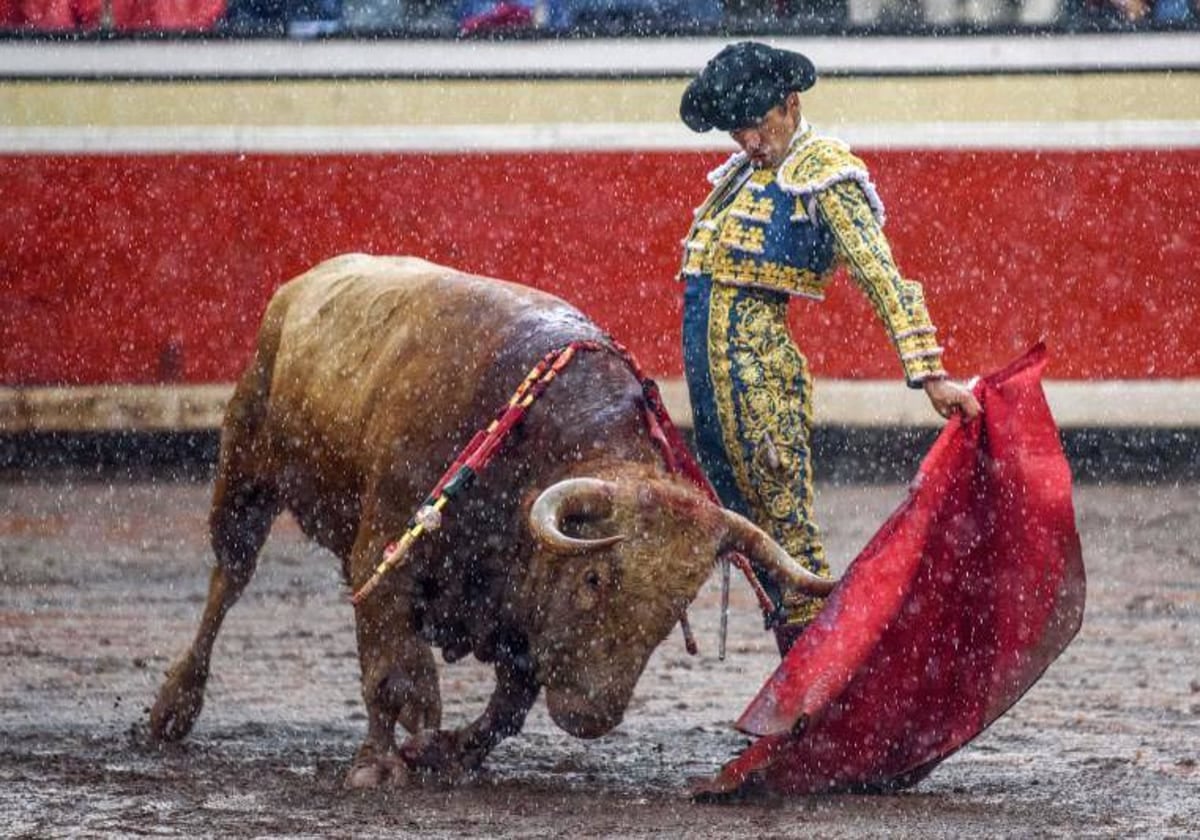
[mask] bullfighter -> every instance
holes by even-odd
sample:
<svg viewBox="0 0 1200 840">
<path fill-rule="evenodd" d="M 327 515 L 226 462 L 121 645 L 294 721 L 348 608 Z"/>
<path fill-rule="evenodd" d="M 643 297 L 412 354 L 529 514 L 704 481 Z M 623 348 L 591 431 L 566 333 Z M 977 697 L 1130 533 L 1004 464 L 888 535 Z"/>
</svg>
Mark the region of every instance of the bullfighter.
<svg viewBox="0 0 1200 840">
<path fill-rule="evenodd" d="M 873 305 L 897 351 L 908 387 L 924 389 L 935 411 L 946 419 L 958 411 L 969 422 L 980 412 L 973 393 L 948 379 L 921 285 L 901 276 L 882 230 L 885 210 L 864 164 L 842 141 L 818 134 L 801 113 L 800 93 L 816 83 L 816 68 L 806 56 L 755 42 L 740 42 L 720 51 L 687 87 L 680 104 L 681 119 L 694 132 L 727 131 L 741 150 L 708 176 L 713 189 L 697 211 L 684 244 L 681 280 L 685 281 L 682 326 L 683 355 L 700 460 L 723 504 L 757 523 L 809 570 L 828 577 L 829 568 L 814 518 L 811 452 L 812 381 L 807 361 L 789 334 L 786 315 L 792 297 L 820 301 L 837 265 L 842 264 Z M 775 633 L 782 655 L 824 603 L 817 597 L 782 592 L 764 575 L 757 575 L 777 606 Z"/>
</svg>

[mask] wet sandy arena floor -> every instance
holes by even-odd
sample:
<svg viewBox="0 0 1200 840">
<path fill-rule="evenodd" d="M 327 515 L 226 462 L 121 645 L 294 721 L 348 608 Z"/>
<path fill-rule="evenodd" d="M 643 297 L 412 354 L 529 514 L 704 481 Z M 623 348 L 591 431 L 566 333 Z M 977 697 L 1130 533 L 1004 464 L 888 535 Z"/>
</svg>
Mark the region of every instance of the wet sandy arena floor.
<svg viewBox="0 0 1200 840">
<path fill-rule="evenodd" d="M 736 582 L 729 658 L 716 660 L 717 597 L 714 577 L 690 612 L 702 654 L 689 658 L 677 633 L 654 654 L 621 727 L 596 741 L 576 741 L 553 727 L 540 701 L 522 734 L 499 746 L 480 775 L 455 789 L 428 787 L 386 792 L 346 792 L 340 782 L 365 727 L 359 696 L 351 614 L 331 556 L 306 544 L 288 520 L 278 523 L 251 588 L 229 616 L 217 648 L 204 712 L 189 740 L 162 750 L 145 743 L 146 712 L 165 669 L 195 629 L 206 583 L 206 482 L 42 480 L 0 482 L 0 835 L 21 837 L 122 835 L 211 836 L 397 836 L 870 837 L 1057 836 L 1175 837 L 1200 835 L 1200 486 L 1081 486 L 1075 498 L 1090 584 L 1083 630 L 1065 654 L 1008 714 L 911 792 L 882 796 L 844 795 L 726 805 L 693 805 L 684 794 L 687 777 L 712 773 L 747 742 L 729 727 L 778 660 L 744 583 Z M 903 496 L 902 486 L 819 487 L 818 504 L 833 557 L 850 558 Z M 460 662 L 442 670 L 446 723 L 455 725 L 480 711 L 490 688 L 490 670 Z"/>
</svg>

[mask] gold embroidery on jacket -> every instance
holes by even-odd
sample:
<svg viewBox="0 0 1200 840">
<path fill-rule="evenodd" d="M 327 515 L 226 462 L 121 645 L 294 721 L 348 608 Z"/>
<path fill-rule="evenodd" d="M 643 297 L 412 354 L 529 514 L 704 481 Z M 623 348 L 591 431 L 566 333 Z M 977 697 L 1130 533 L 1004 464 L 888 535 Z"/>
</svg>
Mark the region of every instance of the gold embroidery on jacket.
<svg viewBox="0 0 1200 840">
<path fill-rule="evenodd" d="M 697 275 L 703 272 L 705 256 L 714 237 L 714 225 L 706 224 L 697 227 L 692 238 L 686 241 L 685 248 L 684 264 L 682 270 L 683 275 Z"/>
<path fill-rule="evenodd" d="M 752 224 L 743 224 L 742 220 L 728 215 L 721 227 L 718 241 L 719 245 L 749 253 L 758 254 L 763 252 L 765 245 L 765 228 Z"/>
<path fill-rule="evenodd" d="M 741 495 L 752 508 L 752 517 L 795 558 L 815 572 L 828 574 L 828 567 L 813 516 L 813 493 L 810 451 L 811 419 L 811 379 L 804 359 L 787 333 L 785 296 L 774 299 L 715 283 L 710 294 L 709 361 L 716 407 L 726 453 Z"/>
<path fill-rule="evenodd" d="M 842 141 L 832 138 L 818 136 L 799 146 L 782 162 L 777 175 L 777 182 L 786 191 L 803 195 L 809 195 L 843 179 L 860 178 L 867 181 L 867 168 L 864 162 L 850 151 L 849 146 Z"/>
<path fill-rule="evenodd" d="M 729 210 L 730 215 L 745 220 L 765 223 L 771 220 L 774 210 L 774 200 L 769 197 L 756 198 L 753 193 L 747 190 L 742 190 L 736 197 L 732 203 Z"/>
<path fill-rule="evenodd" d="M 931 375 L 944 375 L 941 362 L 941 348 L 936 345 L 935 333 L 920 284 L 903 278 L 896 266 L 888 244 L 859 185 L 851 181 L 836 184 L 816 194 L 818 206 L 834 235 L 836 251 L 882 321 L 900 356 L 908 382 L 917 382 Z"/>
<path fill-rule="evenodd" d="M 794 201 L 794 208 L 789 220 L 796 222 L 806 222 L 810 221 L 804 198 L 801 196 L 797 196 Z"/>
<path fill-rule="evenodd" d="M 701 269 L 710 274 L 713 280 L 721 284 L 762 288 L 805 297 L 816 300 L 823 300 L 828 279 L 811 270 L 769 261 L 757 262 L 751 259 L 739 259 L 723 250 L 710 255 L 701 265 Z"/>
</svg>

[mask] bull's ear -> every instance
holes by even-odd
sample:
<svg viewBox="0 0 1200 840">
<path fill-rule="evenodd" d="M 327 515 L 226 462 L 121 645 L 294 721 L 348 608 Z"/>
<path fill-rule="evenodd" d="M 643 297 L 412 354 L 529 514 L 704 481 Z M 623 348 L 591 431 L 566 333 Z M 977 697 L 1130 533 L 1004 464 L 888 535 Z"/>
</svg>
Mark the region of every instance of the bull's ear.
<svg viewBox="0 0 1200 840">
<path fill-rule="evenodd" d="M 571 536 L 563 532 L 563 522 L 568 519 L 591 521 L 612 519 L 617 485 L 611 482 L 593 478 L 572 478 L 560 481 L 545 489 L 534 502 L 530 511 L 530 526 L 537 539 L 552 551 L 562 554 L 582 554 L 605 548 L 622 541 L 625 537 L 621 534 L 597 538 Z"/>
</svg>

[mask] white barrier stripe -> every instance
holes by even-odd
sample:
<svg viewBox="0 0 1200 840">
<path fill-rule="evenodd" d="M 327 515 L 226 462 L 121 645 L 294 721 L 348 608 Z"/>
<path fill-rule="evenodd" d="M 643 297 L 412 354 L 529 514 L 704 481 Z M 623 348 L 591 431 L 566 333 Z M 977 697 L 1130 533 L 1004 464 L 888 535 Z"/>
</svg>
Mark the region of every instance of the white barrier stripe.
<svg viewBox="0 0 1200 840">
<path fill-rule="evenodd" d="M 171 386 L 129 385 L 65 387 L 0 388 L 0 434 L 38 431 L 196 431 L 220 427 L 226 404 L 234 392 L 232 383 Z"/>
<path fill-rule="evenodd" d="M 1200 428 L 1200 379 L 1177 380 L 1103 380 L 1081 381 L 1050 380 L 1044 383 L 1044 389 L 1053 415 L 1061 428 Z M 924 427 L 941 425 L 943 421 L 933 412 L 923 391 L 909 388 L 901 381 L 818 380 L 814 387 L 814 418 L 817 425 L 861 427 Z M 690 424 L 692 418 L 683 382 L 673 382 L 670 387 L 673 405 Z"/>
<path fill-rule="evenodd" d="M 634 77 L 691 76 L 724 45 L 738 38 L 577 39 L 518 41 L 387 40 L 379 39 L 311 41 L 295 40 L 252 40 L 92 42 L 30 41 L 0 42 L 0 78 L 94 78 L 117 77 L 166 78 L 407 77 L 415 78 L 531 76 Z M 1200 70 L 1200 33 L 1192 32 L 911 37 L 765 37 L 760 40 L 809 55 L 823 74 L 933 74 L 1161 69 Z"/>
<path fill-rule="evenodd" d="M 157 386 L 0 387 L 0 434 L 40 431 L 198 431 L 218 428 L 234 386 L 229 384 Z M 1163 428 L 1200 428 L 1200 379 L 1158 380 L 1048 381 L 1045 385 L 1048 401 L 1058 424 L 1064 429 L 1081 428 L 1148 429 Z M 813 390 L 816 425 L 869 428 L 934 427 L 941 425 L 923 392 L 907 388 L 902 381 L 859 381 L 818 379 Z M 679 427 L 690 428 L 693 422 L 686 389 L 681 379 L 659 381 L 666 408 Z"/>
<path fill-rule="evenodd" d="M 0 153 L 27 154 L 324 153 L 409 153 L 456 154 L 477 152 L 662 151 L 733 151 L 732 141 L 722 133 L 695 134 L 676 123 L 551 123 L 537 124 L 423 126 L 75 126 L 0 127 Z M 1200 148 L 1200 120 L 1162 120 L 1156 121 L 1004 122 L 949 122 L 834 124 L 820 128 L 860 149 L 1089 150 Z"/>
</svg>

